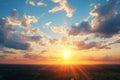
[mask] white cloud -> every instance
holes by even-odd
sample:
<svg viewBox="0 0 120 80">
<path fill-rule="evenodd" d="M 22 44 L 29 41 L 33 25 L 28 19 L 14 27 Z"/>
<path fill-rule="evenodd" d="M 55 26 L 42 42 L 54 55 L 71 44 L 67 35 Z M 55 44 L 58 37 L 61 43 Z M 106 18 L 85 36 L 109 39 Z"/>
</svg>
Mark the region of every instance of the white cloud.
<svg viewBox="0 0 120 80">
<path fill-rule="evenodd" d="M 45 26 L 50 27 L 52 23 L 50 20 L 49 22 L 45 23 Z"/>
<path fill-rule="evenodd" d="M 27 0 L 26 3 L 31 5 L 34 6 L 35 6 L 35 2 L 32 0 Z"/>
<path fill-rule="evenodd" d="M 26 0 L 26 4 L 28 4 L 32 6 L 46 6 L 48 5 L 44 3 L 43 0 L 38 2 L 39 1 L 31 0 Z"/>
<path fill-rule="evenodd" d="M 52 2 L 61 4 L 58 6 L 56 6 L 47 12 L 52 13 L 54 13 L 58 11 L 62 10 L 66 11 L 66 16 L 68 17 L 72 17 L 75 10 L 74 8 L 70 7 L 70 6 L 67 1 L 68 0 L 52 0 Z"/>
<path fill-rule="evenodd" d="M 64 26 L 52 26 L 51 28 L 52 32 L 60 34 L 64 34 L 67 35 L 67 28 Z"/>
<path fill-rule="evenodd" d="M 47 6 L 47 4 L 46 4 L 41 1 L 37 3 L 37 6 Z"/>
</svg>

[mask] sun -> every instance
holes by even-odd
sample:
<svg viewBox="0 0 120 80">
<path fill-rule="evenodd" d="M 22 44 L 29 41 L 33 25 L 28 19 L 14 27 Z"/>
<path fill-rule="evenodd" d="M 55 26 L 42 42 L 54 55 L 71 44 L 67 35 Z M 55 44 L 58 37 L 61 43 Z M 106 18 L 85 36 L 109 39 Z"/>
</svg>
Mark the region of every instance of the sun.
<svg viewBox="0 0 120 80">
<path fill-rule="evenodd" d="M 71 54 L 70 51 L 64 51 L 63 54 L 64 59 L 70 59 Z"/>
</svg>

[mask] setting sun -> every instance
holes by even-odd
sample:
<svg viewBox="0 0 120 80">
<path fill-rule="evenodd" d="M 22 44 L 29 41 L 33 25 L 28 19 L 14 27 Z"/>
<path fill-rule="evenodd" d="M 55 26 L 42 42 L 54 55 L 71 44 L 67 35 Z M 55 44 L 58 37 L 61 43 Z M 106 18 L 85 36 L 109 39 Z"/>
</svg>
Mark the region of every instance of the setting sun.
<svg viewBox="0 0 120 80">
<path fill-rule="evenodd" d="M 65 51 L 63 54 L 64 58 L 66 59 L 70 58 L 70 52 L 69 51 Z"/>
<path fill-rule="evenodd" d="M 69 59 L 70 57 L 70 51 L 64 51 L 63 54 L 64 59 Z"/>
</svg>

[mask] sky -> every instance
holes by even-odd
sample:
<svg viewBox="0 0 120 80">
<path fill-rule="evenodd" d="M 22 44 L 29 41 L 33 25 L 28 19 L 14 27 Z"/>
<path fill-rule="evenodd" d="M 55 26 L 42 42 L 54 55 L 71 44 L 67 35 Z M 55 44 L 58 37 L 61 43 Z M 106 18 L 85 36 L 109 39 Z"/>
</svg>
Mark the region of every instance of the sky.
<svg viewBox="0 0 120 80">
<path fill-rule="evenodd" d="M 105 64 L 120 64 L 120 0 L 0 0 L 0 64 L 54 64 L 67 62 L 65 63 L 87 64 L 100 64 L 98 63 Z M 65 54 L 63 53 L 67 53 L 70 56 L 69 59 L 65 59 Z"/>
</svg>

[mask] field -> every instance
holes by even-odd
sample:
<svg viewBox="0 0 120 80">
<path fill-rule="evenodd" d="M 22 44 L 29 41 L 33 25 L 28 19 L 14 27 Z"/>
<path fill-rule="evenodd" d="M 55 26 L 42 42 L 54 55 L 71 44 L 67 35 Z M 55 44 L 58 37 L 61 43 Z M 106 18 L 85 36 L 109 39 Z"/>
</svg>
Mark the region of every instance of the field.
<svg viewBox="0 0 120 80">
<path fill-rule="evenodd" d="M 120 65 L 7 65 L 4 64 L 0 65 L 0 80 L 120 80 Z"/>
</svg>

